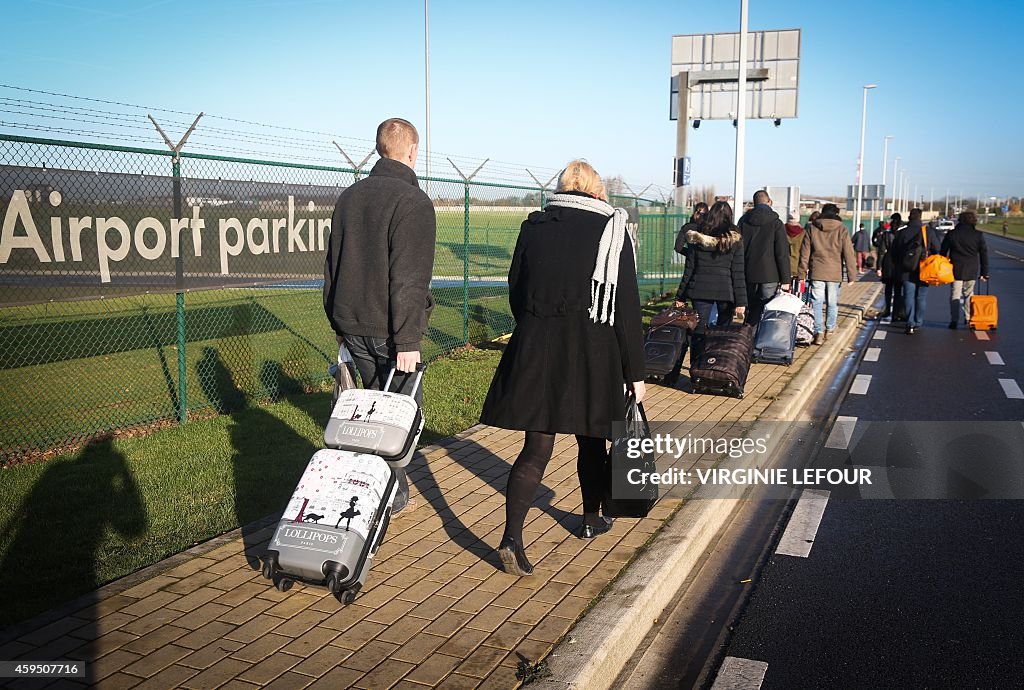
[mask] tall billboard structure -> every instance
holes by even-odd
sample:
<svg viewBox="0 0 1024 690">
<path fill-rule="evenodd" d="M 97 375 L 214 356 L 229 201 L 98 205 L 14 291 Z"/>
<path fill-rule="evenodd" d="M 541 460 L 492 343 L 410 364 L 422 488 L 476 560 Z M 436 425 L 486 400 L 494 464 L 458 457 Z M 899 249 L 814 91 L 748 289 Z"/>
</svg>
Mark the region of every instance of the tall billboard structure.
<svg viewBox="0 0 1024 690">
<path fill-rule="evenodd" d="M 676 170 L 680 168 L 679 161 L 686 158 L 688 125 L 693 120 L 695 129 L 701 120 L 731 120 L 738 125 L 737 147 L 738 167 L 742 156 L 743 124 L 746 119 L 771 119 L 779 126 L 782 119 L 797 118 L 801 30 L 797 29 L 746 32 L 745 16 L 740 19 L 746 43 L 741 46 L 741 33 L 716 33 L 672 36 L 670 83 L 670 119 L 677 120 Z M 744 64 L 743 87 L 745 107 L 741 113 L 739 107 L 741 58 Z M 682 187 L 690 182 L 676 174 L 677 204 L 682 204 Z M 738 171 L 737 181 L 743 177 Z"/>
</svg>

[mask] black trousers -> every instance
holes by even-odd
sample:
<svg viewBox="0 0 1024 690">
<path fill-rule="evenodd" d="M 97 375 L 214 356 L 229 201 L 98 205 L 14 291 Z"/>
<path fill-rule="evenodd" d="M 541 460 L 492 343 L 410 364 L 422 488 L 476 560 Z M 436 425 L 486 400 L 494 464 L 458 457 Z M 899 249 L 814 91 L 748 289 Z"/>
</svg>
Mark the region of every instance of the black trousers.
<svg viewBox="0 0 1024 690">
<path fill-rule="evenodd" d="M 553 450 L 555 434 L 527 431 L 523 448 L 510 470 L 506 491 L 506 524 L 503 539 L 512 539 L 516 544 L 523 545 L 523 528 L 529 509 L 532 505 Z M 598 513 L 605 495 L 609 477 L 609 456 L 605 439 L 576 435 L 579 451 L 577 466 L 583 500 L 583 513 Z"/>
</svg>

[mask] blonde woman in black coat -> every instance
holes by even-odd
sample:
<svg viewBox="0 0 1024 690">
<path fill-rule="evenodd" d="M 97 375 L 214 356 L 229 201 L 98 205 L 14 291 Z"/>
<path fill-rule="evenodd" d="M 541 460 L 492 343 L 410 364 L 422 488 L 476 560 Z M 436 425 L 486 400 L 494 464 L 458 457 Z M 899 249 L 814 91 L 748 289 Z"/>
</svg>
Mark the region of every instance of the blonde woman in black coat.
<svg viewBox="0 0 1024 690">
<path fill-rule="evenodd" d="M 690 356 L 691 366 L 703 352 L 705 336 L 713 307 L 717 307 L 717 323 L 724 324 L 731 322 L 734 314 L 743 318 L 747 304 L 747 294 L 744 264 L 744 246 L 738 229 L 733 223 L 733 211 L 727 202 L 716 202 L 702 220 L 699 229 L 689 231 L 687 235 L 688 244 L 684 274 L 676 294 L 676 306 L 682 306 L 685 299 L 690 299 L 699 315 L 699 322 L 692 338 Z"/>
<path fill-rule="evenodd" d="M 608 206 L 606 191 L 597 172 L 585 161 L 575 160 L 562 172 L 556 194 L 549 198 L 545 210 L 532 213 L 522 225 L 509 272 L 509 302 L 517 324 L 496 371 L 480 417 L 484 424 L 527 432 L 524 445 L 509 474 L 506 496 L 506 525 L 499 552 L 505 571 L 521 576 L 533 573 L 523 545 L 523 524 L 551 456 L 556 433 L 575 434 L 579 448 L 577 468 L 582 489 L 584 521 L 578 536 L 589 539 L 610 529 L 611 519 L 600 515 L 609 463 L 606 440 L 612 438 L 612 422 L 623 418 L 627 388 L 641 401 L 646 394 L 642 326 L 633 245 L 625 228 L 626 212 Z"/>
</svg>

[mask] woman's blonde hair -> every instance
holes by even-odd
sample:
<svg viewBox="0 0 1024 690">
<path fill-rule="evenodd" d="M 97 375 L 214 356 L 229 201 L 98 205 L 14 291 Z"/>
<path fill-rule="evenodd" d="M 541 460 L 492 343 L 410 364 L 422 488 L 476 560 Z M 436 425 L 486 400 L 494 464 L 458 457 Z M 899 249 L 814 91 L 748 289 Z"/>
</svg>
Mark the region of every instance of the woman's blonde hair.
<svg viewBox="0 0 1024 690">
<path fill-rule="evenodd" d="M 608 195 L 604 184 L 599 174 L 586 160 L 576 159 L 567 164 L 560 176 L 556 192 L 560 193 L 574 191 L 584 193 L 608 202 Z"/>
</svg>

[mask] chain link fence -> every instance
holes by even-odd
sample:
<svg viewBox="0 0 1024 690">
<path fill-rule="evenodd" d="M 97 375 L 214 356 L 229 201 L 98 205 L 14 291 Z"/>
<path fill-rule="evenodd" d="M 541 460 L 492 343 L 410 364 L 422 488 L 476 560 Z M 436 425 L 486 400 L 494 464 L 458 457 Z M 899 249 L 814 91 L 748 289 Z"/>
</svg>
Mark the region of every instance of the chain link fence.
<svg viewBox="0 0 1024 690">
<path fill-rule="evenodd" d="M 368 172 L 320 165 L 307 165 L 0 135 L 0 206 L 3 218 L 0 252 L 0 463 L 67 447 L 108 432 L 160 427 L 276 399 L 284 393 L 329 390 L 328 365 L 336 358 L 336 345 L 322 307 L 323 260 L 333 207 L 340 192 Z M 431 290 L 437 303 L 424 346 L 426 360 L 460 346 L 484 343 L 514 328 L 507 300 L 507 274 L 521 221 L 544 203 L 544 189 L 433 177 L 420 180 L 436 207 L 438 233 Z M 616 197 L 614 204 L 629 206 L 636 225 L 638 272 L 644 298 L 674 289 L 683 269 L 672 246 L 683 217 L 649 200 Z"/>
</svg>

